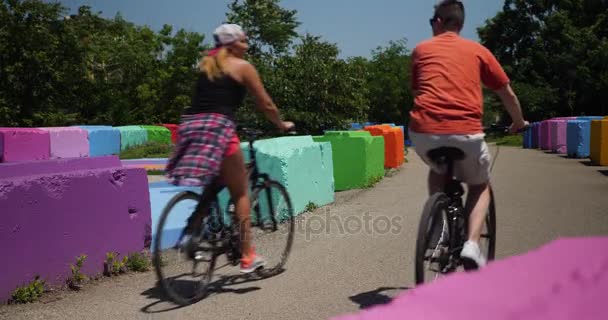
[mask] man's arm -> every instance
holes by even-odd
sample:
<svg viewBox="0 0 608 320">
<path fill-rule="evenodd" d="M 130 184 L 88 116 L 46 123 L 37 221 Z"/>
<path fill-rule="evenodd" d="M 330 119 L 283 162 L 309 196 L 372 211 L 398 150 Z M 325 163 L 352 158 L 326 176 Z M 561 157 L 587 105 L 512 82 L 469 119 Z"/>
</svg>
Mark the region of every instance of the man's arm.
<svg viewBox="0 0 608 320">
<path fill-rule="evenodd" d="M 524 119 L 519 100 L 509 84 L 508 84 L 502 88 L 494 91 L 500 98 L 505 108 L 509 114 L 513 122 L 511 128 L 511 132 L 516 132 L 521 129 L 528 125 Z"/>
</svg>

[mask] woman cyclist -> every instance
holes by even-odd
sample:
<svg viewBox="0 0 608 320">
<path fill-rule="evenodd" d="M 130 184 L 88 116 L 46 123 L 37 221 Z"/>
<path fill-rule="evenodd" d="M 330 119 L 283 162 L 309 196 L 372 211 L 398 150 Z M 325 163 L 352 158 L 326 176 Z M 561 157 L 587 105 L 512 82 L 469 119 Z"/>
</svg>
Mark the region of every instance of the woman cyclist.
<svg viewBox="0 0 608 320">
<path fill-rule="evenodd" d="M 281 120 L 279 111 L 266 91 L 254 66 L 243 58 L 248 49 L 247 37 L 240 26 L 233 24 L 223 24 L 214 31 L 215 48 L 208 52 L 199 65 L 200 73 L 196 83 L 191 106 L 183 113 L 178 132 L 177 148 L 167 164 L 167 176 L 172 184 L 184 186 L 208 186 L 218 176 L 227 187 L 234 202 L 236 214 L 239 221 L 242 257 L 240 267 L 241 272 L 250 273 L 263 266 L 265 262 L 263 258 L 255 254 L 255 248 L 251 242 L 250 221 L 250 204 L 248 196 L 248 184 L 244 160 L 236 130 L 234 114 L 236 109 L 243 101 L 247 90 L 255 97 L 257 109 L 265 114 L 268 119 L 282 131 L 287 131 L 293 127 L 294 123 Z"/>
</svg>

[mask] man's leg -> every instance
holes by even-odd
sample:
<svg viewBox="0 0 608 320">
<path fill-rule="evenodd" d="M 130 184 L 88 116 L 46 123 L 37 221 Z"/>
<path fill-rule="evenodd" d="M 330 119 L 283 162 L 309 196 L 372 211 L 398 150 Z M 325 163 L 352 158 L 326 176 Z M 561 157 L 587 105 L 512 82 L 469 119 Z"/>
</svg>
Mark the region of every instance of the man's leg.
<svg viewBox="0 0 608 320">
<path fill-rule="evenodd" d="M 465 209 L 468 214 L 470 211 L 469 221 L 468 240 L 479 243 L 481 234 L 484 224 L 490 201 L 490 193 L 489 184 L 487 184 L 469 186 Z"/>
</svg>

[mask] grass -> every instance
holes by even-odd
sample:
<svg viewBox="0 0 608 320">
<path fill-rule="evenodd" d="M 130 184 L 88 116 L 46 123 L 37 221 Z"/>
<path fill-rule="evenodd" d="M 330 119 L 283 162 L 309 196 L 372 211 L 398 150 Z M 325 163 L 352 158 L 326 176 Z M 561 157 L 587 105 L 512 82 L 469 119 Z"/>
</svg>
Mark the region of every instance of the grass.
<svg viewBox="0 0 608 320">
<path fill-rule="evenodd" d="M 124 160 L 129 159 L 156 158 L 168 158 L 173 151 L 175 147 L 171 144 L 165 144 L 157 142 L 149 142 L 143 145 L 134 147 L 123 151 L 119 154 L 119 158 Z"/>
<path fill-rule="evenodd" d="M 162 176 L 166 173 L 165 172 L 164 170 L 148 170 L 147 173 L 147 175 L 158 176 Z"/>
<path fill-rule="evenodd" d="M 488 142 L 495 142 L 497 145 L 502 146 L 508 146 L 521 147 L 523 144 L 523 136 L 521 135 L 506 135 L 504 136 L 487 137 L 486 140 Z"/>
</svg>

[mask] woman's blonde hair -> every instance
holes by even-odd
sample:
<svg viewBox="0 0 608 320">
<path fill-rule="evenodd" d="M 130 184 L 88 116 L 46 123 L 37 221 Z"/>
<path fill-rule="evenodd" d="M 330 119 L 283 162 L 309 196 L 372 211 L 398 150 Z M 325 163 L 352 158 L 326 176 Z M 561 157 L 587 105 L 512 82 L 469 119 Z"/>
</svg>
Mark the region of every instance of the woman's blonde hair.
<svg viewBox="0 0 608 320">
<path fill-rule="evenodd" d="M 209 80 L 213 81 L 222 75 L 224 71 L 224 67 L 229 56 L 228 48 L 222 47 L 216 54 L 212 56 L 205 56 L 199 64 L 199 71 L 206 74 Z"/>
</svg>

